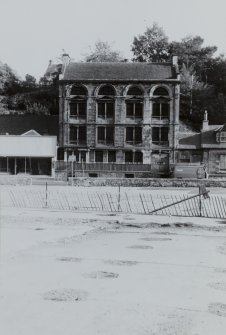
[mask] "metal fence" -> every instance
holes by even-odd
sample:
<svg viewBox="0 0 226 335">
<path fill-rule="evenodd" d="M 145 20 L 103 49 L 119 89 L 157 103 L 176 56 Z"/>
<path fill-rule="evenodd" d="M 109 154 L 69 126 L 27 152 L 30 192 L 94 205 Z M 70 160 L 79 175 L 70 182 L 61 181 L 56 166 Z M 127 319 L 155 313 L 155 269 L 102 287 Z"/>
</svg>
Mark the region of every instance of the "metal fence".
<svg viewBox="0 0 226 335">
<path fill-rule="evenodd" d="M 125 173 L 130 172 L 137 173 L 148 173 L 153 175 L 153 176 L 157 175 L 166 174 L 169 172 L 169 166 L 167 165 L 159 164 L 155 163 L 151 164 L 131 163 L 85 163 L 87 162 L 81 163 L 75 162 L 71 161 L 71 162 L 58 161 L 54 163 L 56 172 L 62 172 L 62 171 L 66 172 L 68 176 L 76 175 L 76 172 L 112 172 Z"/>
</svg>

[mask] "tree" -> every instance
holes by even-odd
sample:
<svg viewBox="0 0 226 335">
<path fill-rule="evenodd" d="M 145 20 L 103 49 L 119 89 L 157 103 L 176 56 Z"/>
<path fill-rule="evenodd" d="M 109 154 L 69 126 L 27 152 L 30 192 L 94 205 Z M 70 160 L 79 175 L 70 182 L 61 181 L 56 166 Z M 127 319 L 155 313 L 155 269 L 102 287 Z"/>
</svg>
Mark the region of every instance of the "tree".
<svg viewBox="0 0 226 335">
<path fill-rule="evenodd" d="M 0 84 L 1 84 L 12 78 L 15 78 L 19 79 L 15 71 L 11 68 L 10 67 L 8 64 L 4 63 L 3 64 L 0 60 Z"/>
<path fill-rule="evenodd" d="M 163 28 L 159 27 L 157 23 L 154 23 L 152 27 L 148 27 L 143 35 L 139 35 L 138 37 L 134 37 L 132 47 L 132 51 L 134 55 L 133 61 L 144 62 L 164 62 L 168 60 L 169 56 L 169 47 L 168 38 L 165 34 Z"/>
<path fill-rule="evenodd" d="M 206 67 L 207 62 L 212 58 L 214 54 L 217 50 L 217 46 L 209 46 L 205 47 L 203 46 L 204 40 L 201 36 L 188 36 L 184 38 L 179 42 L 174 41 L 169 44 L 169 51 L 170 55 L 177 55 L 179 59 L 179 65 L 185 64 L 187 68 L 193 67 L 197 75 L 201 77 L 205 73 Z"/>
<path fill-rule="evenodd" d="M 27 74 L 26 74 L 24 83 L 25 85 L 26 86 L 32 88 L 34 88 L 36 85 L 36 78 L 31 75 Z"/>
<path fill-rule="evenodd" d="M 183 64 L 181 70 L 181 88 L 180 111 L 180 116 L 181 120 L 186 121 L 190 123 L 198 129 L 200 127 L 203 116 L 203 111 L 209 107 L 210 103 L 209 99 L 213 99 L 213 94 L 214 90 L 212 86 L 209 85 L 204 82 L 199 80 L 194 69 L 194 65 L 187 68 L 185 64 Z"/>
<path fill-rule="evenodd" d="M 224 55 L 220 55 L 219 57 L 209 59 L 207 63 L 206 61 L 205 67 L 204 80 L 210 84 L 215 86 L 216 95 L 217 94 L 221 94 L 226 95 L 226 59 Z"/>
<path fill-rule="evenodd" d="M 187 68 L 185 64 L 183 64 L 180 73 L 181 71 L 181 91 L 183 95 L 190 95 L 190 93 L 192 90 L 197 91 L 204 91 L 208 92 L 213 89 L 212 88 L 212 87 L 206 83 L 202 81 L 200 81 L 194 69 L 194 66 L 190 66 L 190 68 Z"/>
<path fill-rule="evenodd" d="M 110 46 L 108 43 L 109 42 L 104 42 L 99 40 L 95 43 L 94 50 L 91 49 L 89 54 L 85 55 L 85 61 L 88 62 L 119 62 L 123 61 L 123 58 L 120 52 L 116 50 L 112 50 L 111 44 Z"/>
<path fill-rule="evenodd" d="M 14 70 L 12 70 L 7 64 L 3 64 L 0 60 L 0 90 L 2 94 L 9 93 L 7 94 L 12 94 L 19 89 L 21 81 Z"/>
<path fill-rule="evenodd" d="M 180 116 L 181 120 L 191 124 L 199 130 L 203 119 L 203 114 L 205 110 L 209 110 L 208 111 L 209 120 L 211 124 L 222 124 L 226 122 L 226 100 L 224 96 L 215 85 L 211 85 L 203 81 L 200 81 L 199 77 L 197 76 L 193 66 L 187 69 L 184 63 L 181 70 L 181 88 L 180 111 Z"/>
</svg>

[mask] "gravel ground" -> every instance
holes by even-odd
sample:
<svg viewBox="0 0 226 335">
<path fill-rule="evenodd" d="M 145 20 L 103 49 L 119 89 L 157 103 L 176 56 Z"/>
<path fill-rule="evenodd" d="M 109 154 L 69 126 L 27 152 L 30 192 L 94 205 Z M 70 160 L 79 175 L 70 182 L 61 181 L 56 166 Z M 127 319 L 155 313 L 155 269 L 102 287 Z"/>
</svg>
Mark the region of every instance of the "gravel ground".
<svg viewBox="0 0 226 335">
<path fill-rule="evenodd" d="M 2 335 L 63 335 L 97 335 L 119 334 L 128 335 L 150 334 L 167 335 L 224 335 L 226 327 L 226 227 L 223 220 L 135 215 L 69 212 L 45 209 L 39 210 L 20 208 L 1 207 L 0 302 L 0 322 Z"/>
</svg>

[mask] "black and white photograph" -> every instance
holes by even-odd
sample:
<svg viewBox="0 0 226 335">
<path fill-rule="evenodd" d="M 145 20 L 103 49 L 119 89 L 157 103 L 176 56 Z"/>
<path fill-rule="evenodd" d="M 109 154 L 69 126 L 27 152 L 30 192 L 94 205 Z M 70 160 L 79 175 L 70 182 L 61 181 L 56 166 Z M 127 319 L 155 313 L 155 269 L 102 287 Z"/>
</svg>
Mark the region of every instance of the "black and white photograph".
<svg viewBox="0 0 226 335">
<path fill-rule="evenodd" d="M 0 334 L 5 335 L 226 335 L 226 2 L 222 0 L 139 0 L 17 0 L 0 0 L 0 295 Z"/>
</svg>

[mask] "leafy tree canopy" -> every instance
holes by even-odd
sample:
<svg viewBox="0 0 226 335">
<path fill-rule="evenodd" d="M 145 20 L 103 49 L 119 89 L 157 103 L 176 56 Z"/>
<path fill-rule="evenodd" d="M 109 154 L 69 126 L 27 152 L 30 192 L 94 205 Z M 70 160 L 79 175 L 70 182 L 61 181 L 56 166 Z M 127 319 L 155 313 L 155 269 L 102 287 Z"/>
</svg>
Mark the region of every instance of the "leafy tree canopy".
<svg viewBox="0 0 226 335">
<path fill-rule="evenodd" d="M 177 55 L 178 57 L 181 76 L 181 95 L 180 116 L 182 120 L 190 122 L 194 126 L 199 128 L 205 108 L 209 111 L 209 118 L 212 123 L 226 122 L 226 60 L 224 56 L 214 57 L 214 55 L 217 50 L 217 46 L 205 46 L 203 37 L 197 36 L 187 36 L 178 41 L 169 42 L 168 38 L 163 29 L 155 22 L 152 26 L 147 28 L 144 34 L 134 37 L 132 48 L 133 56 L 133 61 L 148 62 L 161 62 L 170 61 L 173 55 Z"/>
<path fill-rule="evenodd" d="M 123 61 L 123 58 L 120 52 L 116 50 L 113 50 L 111 45 L 107 42 L 101 41 L 100 40 L 95 43 L 93 51 L 92 49 L 91 49 L 89 54 L 85 55 L 85 61 L 88 62 L 119 62 Z"/>
<path fill-rule="evenodd" d="M 8 64 L 5 64 L 0 61 L 0 90 L 3 94 L 7 86 L 9 86 L 13 83 L 17 83 L 17 85 L 20 81 L 20 80 L 16 73 L 13 69 L 8 66 Z"/>
<path fill-rule="evenodd" d="M 144 62 L 163 62 L 168 60 L 169 56 L 169 47 L 168 38 L 165 34 L 164 30 L 155 22 L 152 27 L 147 28 L 143 35 L 138 35 L 138 37 L 134 37 L 132 47 L 132 51 L 134 55 L 133 61 Z"/>
<path fill-rule="evenodd" d="M 26 73 L 24 84 L 29 87 L 35 87 L 36 85 L 36 78 L 34 76 L 27 74 Z"/>
<path fill-rule="evenodd" d="M 169 55 L 177 55 L 179 60 L 179 65 L 185 64 L 187 68 L 193 67 L 199 76 L 205 71 L 207 62 L 212 58 L 214 54 L 217 50 L 217 46 L 209 46 L 205 47 L 203 46 L 204 42 L 203 38 L 199 36 L 188 36 L 183 38 L 180 42 L 174 41 L 169 44 Z"/>
</svg>

